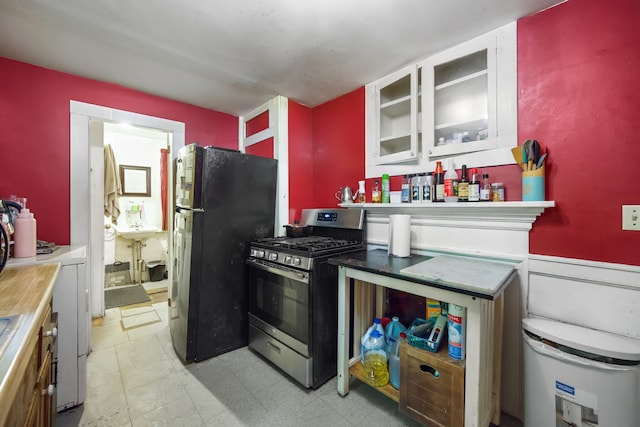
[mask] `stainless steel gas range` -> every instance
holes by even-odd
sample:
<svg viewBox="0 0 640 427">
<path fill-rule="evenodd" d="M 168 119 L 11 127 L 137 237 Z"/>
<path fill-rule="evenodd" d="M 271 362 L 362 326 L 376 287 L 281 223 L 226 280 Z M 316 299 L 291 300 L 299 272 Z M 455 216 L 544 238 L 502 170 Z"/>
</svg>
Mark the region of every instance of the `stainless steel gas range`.
<svg viewBox="0 0 640 427">
<path fill-rule="evenodd" d="M 360 209 L 305 209 L 301 215 L 301 225 L 306 235 L 302 237 L 281 237 L 255 240 L 250 244 L 249 270 L 249 347 L 260 354 L 307 388 L 317 388 L 337 373 L 337 267 L 329 264 L 328 259 L 337 255 L 366 250 L 365 227 L 365 212 Z"/>
</svg>

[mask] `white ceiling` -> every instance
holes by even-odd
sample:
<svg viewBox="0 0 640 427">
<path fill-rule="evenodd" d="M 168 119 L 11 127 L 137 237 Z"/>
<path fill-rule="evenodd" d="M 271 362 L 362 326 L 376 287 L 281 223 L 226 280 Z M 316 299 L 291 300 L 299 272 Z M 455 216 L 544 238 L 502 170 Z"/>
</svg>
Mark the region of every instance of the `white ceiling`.
<svg viewBox="0 0 640 427">
<path fill-rule="evenodd" d="M 236 115 L 246 114 L 277 95 L 283 95 L 304 105 L 313 107 L 351 91 L 404 66 L 429 56 L 433 53 L 560 2 L 556 0 L 168 0 L 0 0 L 0 56 L 92 79 L 110 82 L 160 96 Z"/>
</svg>

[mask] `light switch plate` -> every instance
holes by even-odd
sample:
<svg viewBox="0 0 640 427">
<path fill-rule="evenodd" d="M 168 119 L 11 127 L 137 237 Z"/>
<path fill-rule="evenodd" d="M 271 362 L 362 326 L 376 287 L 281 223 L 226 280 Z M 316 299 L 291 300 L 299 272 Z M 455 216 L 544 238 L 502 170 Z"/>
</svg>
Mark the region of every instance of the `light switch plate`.
<svg viewBox="0 0 640 427">
<path fill-rule="evenodd" d="M 633 230 L 640 231 L 640 205 L 622 205 L 622 230 Z"/>
</svg>

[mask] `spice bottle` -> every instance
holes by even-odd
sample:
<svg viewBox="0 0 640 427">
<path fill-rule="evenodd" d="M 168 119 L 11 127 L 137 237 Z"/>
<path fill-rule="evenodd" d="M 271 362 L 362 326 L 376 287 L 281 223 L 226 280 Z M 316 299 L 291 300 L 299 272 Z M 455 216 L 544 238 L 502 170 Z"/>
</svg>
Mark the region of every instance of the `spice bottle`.
<svg viewBox="0 0 640 427">
<path fill-rule="evenodd" d="M 463 163 L 462 168 L 461 177 L 458 183 L 458 202 L 467 202 L 469 199 L 469 182 L 467 176 L 467 167 Z"/>
<path fill-rule="evenodd" d="M 485 174 L 482 175 L 482 180 L 480 188 L 480 201 L 491 201 L 491 188 L 489 180 L 489 175 L 485 173 Z"/>
<path fill-rule="evenodd" d="M 468 201 L 471 202 L 476 202 L 480 200 L 480 183 L 477 168 L 471 168 L 471 179 L 469 184 L 469 188 Z"/>
<path fill-rule="evenodd" d="M 415 174 L 411 179 L 411 203 L 417 203 L 421 202 L 422 192 L 422 186 L 424 185 L 423 178 L 424 174 Z"/>
<path fill-rule="evenodd" d="M 372 189 L 371 196 L 372 203 L 381 203 L 381 194 L 379 184 L 379 180 L 375 179 L 374 182 Z"/>
<path fill-rule="evenodd" d="M 366 181 L 363 180 L 359 181 L 358 199 L 358 203 L 366 203 L 366 197 L 365 182 Z"/>
<path fill-rule="evenodd" d="M 412 179 L 411 175 L 404 175 L 401 187 L 401 202 L 404 203 L 410 203 L 411 201 L 411 179 Z"/>
<path fill-rule="evenodd" d="M 444 202 L 444 173 L 441 161 L 437 161 L 434 174 L 435 190 L 435 202 Z"/>
<path fill-rule="evenodd" d="M 429 172 L 423 177 L 422 196 L 421 202 L 433 202 L 432 197 L 436 196 L 435 195 L 435 190 L 433 178 L 433 172 Z"/>
<path fill-rule="evenodd" d="M 499 182 L 498 182 L 491 184 L 491 192 L 492 196 L 491 197 L 493 202 L 500 202 L 505 201 L 504 192 L 504 188 L 503 183 Z"/>
</svg>

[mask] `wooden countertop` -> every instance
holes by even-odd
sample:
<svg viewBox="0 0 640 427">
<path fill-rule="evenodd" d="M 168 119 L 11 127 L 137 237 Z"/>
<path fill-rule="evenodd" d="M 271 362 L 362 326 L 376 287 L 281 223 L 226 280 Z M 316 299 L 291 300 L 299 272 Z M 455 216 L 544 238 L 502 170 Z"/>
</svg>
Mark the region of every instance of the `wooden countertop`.
<svg viewBox="0 0 640 427">
<path fill-rule="evenodd" d="M 0 317 L 22 315 L 19 326 L 14 336 L 9 343 L 4 355 L 0 356 L 0 425 L 4 425 L 5 418 L 8 413 L 21 378 L 23 377 L 29 361 L 28 353 L 33 350 L 30 345 L 32 337 L 37 334 L 51 297 L 54 284 L 60 268 L 60 263 L 38 265 L 7 267 L 0 274 Z"/>
</svg>

